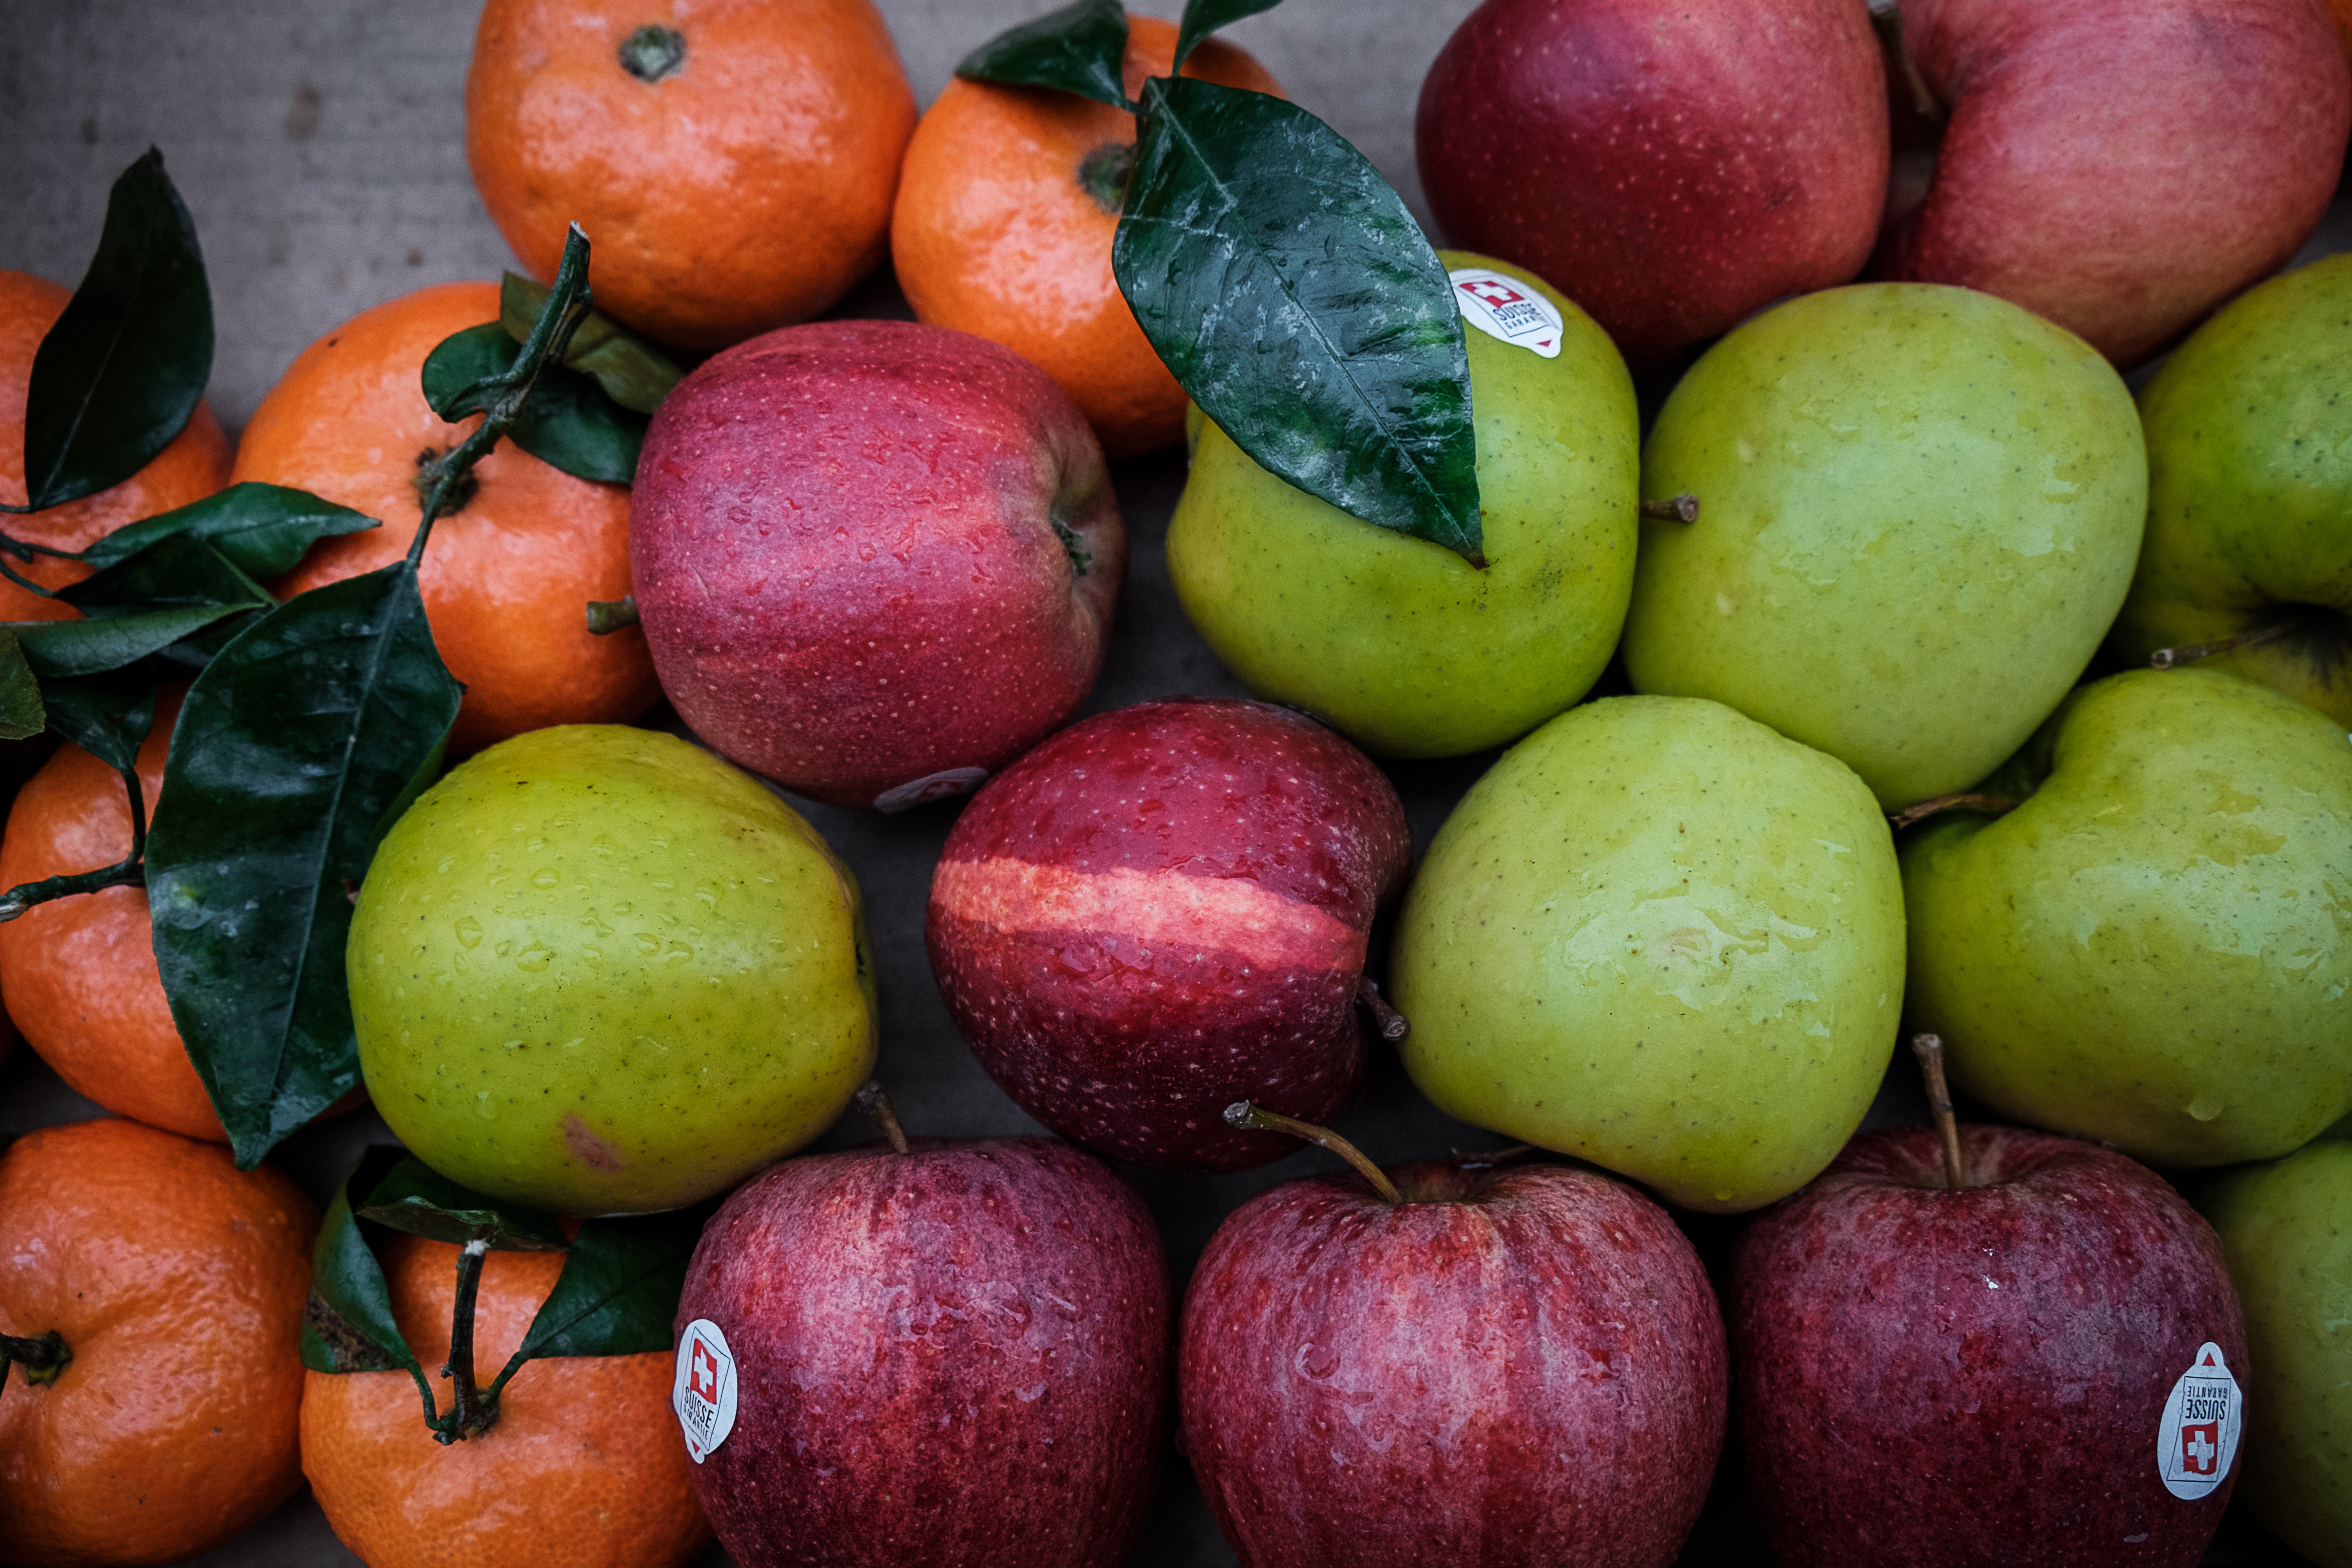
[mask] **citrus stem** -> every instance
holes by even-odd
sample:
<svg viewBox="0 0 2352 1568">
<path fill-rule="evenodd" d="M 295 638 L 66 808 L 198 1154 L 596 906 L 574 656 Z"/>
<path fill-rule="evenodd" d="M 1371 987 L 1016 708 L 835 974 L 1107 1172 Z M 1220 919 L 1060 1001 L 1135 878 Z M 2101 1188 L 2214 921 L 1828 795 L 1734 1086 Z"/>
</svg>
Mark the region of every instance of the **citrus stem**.
<svg viewBox="0 0 2352 1568">
<path fill-rule="evenodd" d="M 854 1100 L 857 1108 L 873 1117 L 879 1125 L 896 1154 L 905 1155 L 910 1152 L 910 1146 L 889 1098 L 877 1079 L 868 1081 L 857 1093 Z"/>
<path fill-rule="evenodd" d="M 477 1300 L 488 1242 L 478 1238 L 464 1243 L 457 1264 L 457 1286 L 449 1354 L 440 1374 L 454 1383 L 454 1403 L 436 1436 L 444 1445 L 478 1436 L 496 1423 L 499 1407 L 476 1384 L 474 1342 Z"/>
<path fill-rule="evenodd" d="M 1685 492 L 1664 500 L 1642 500 L 1639 503 L 1639 515 L 1645 519 L 1656 521 L 1674 521 L 1687 523 L 1695 522 L 1698 515 L 1698 501 L 1695 495 Z"/>
<path fill-rule="evenodd" d="M 4 1377 L 9 1363 L 22 1367 L 26 1383 L 37 1386 L 52 1384 L 74 1356 L 60 1336 L 54 1329 L 37 1337 L 26 1338 L 0 1334 L 0 1377 Z"/>
<path fill-rule="evenodd" d="M 625 595 L 615 601 L 589 601 L 586 606 L 586 627 L 592 636 L 606 636 L 640 623 L 640 610 L 633 595 Z"/>
<path fill-rule="evenodd" d="M 635 28 L 622 43 L 618 51 L 619 62 L 630 75 L 647 84 L 656 83 L 681 68 L 686 52 L 686 38 L 679 31 L 654 23 Z"/>
<path fill-rule="evenodd" d="M 1136 143 L 1132 142 L 1114 142 L 1097 146 L 1082 157 L 1076 174 L 1078 184 L 1107 216 L 1120 214 L 1136 161 Z"/>
<path fill-rule="evenodd" d="M 1978 793 L 1958 793 L 1923 800 L 1889 816 L 1890 825 L 1895 831 L 1904 830 L 1947 810 L 1964 809 L 1997 816 L 2017 808 L 2018 802 L 2004 796 Z"/>
<path fill-rule="evenodd" d="M 1943 1044 L 1937 1035 L 1924 1033 L 1913 1037 L 1912 1046 L 1925 1080 L 1930 1111 L 1942 1140 L 1947 1187 L 1958 1192 L 1969 1186 L 1954 1108 L 1951 1100 L 1942 1058 Z"/>
<path fill-rule="evenodd" d="M 1370 1016 L 1381 1038 L 1392 1044 L 1402 1042 L 1410 1033 L 1409 1020 L 1382 997 L 1377 984 L 1368 976 L 1360 977 L 1356 1000 Z"/>
<path fill-rule="evenodd" d="M 1380 1196 L 1390 1205 L 1401 1205 L 1404 1200 L 1396 1186 L 1376 1164 L 1351 1143 L 1330 1130 L 1264 1109 L 1246 1100 L 1230 1104 L 1223 1112 L 1223 1120 L 1235 1130 L 1277 1131 L 1299 1137 L 1341 1157 L 1363 1175 Z"/>
</svg>

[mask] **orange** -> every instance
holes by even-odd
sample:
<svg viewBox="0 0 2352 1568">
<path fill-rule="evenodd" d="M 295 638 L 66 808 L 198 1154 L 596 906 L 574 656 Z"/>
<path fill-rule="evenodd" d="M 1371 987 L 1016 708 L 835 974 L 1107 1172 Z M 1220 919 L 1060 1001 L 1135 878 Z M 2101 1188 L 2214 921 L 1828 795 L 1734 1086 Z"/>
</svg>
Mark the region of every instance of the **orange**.
<svg viewBox="0 0 2352 1568">
<path fill-rule="evenodd" d="M 112 488 L 64 505 L 25 516 L 0 513 L 0 531 L 21 541 L 58 549 L 80 550 L 124 524 L 201 500 L 227 484 L 231 458 L 229 443 L 207 404 L 200 401 L 186 427 L 142 469 Z M 0 269 L 0 501 L 21 505 L 27 500 L 24 472 L 24 423 L 33 362 L 40 342 L 71 298 L 68 289 L 26 272 Z M 69 606 L 37 596 L 0 576 L 0 620 L 62 619 L 77 615 Z M 8 566 L 18 574 L 55 589 L 89 576 L 89 567 L 43 556 L 27 564 L 9 556 Z"/>
<path fill-rule="evenodd" d="M 1114 280 L 1110 256 L 1120 193 L 1102 188 L 1106 168 L 1136 140 L 1135 118 L 1121 110 L 1057 91 L 981 83 L 954 78 L 925 114 L 908 150 L 891 227 L 897 278 L 919 320 L 992 339 L 1033 361 L 1061 384 L 1093 424 L 1108 455 L 1116 458 L 1172 444 L 1182 437 L 1186 396 L 1153 352 Z M 1256 61 L 1237 47 L 1212 38 L 1189 57 L 1183 75 L 1280 96 L 1280 88 Z M 1124 62 L 1125 90 L 1135 99 L 1146 77 L 1167 75 L 1178 29 L 1157 17 L 1132 16 Z"/>
<path fill-rule="evenodd" d="M 629 595 L 628 489 L 575 479 L 503 441 L 474 470 L 470 498 L 436 525 L 422 563 L 422 591 L 437 647 L 453 675 L 468 688 L 450 746 L 462 754 L 525 731 L 562 723 L 627 721 L 659 695 L 642 631 L 635 626 L 600 638 L 586 631 L 585 605 Z M 422 513 L 419 466 L 446 453 L 478 427 L 478 416 L 446 425 L 431 411 L 419 383 L 423 361 L 449 334 L 499 319 L 499 289 L 493 284 L 456 282 L 422 289 L 367 310 L 303 351 L 258 407 L 240 444 L 234 477 L 300 488 L 382 521 L 383 527 L 322 542 L 275 589 L 282 597 L 394 563 L 406 552 Z"/>
<path fill-rule="evenodd" d="M 425 1425 L 414 1380 L 404 1371 L 309 1374 L 300 1411 L 303 1469 L 336 1535 L 372 1568 L 438 1568 L 450 1563 L 498 1564 L 504 1568 L 676 1568 L 702 1552 L 712 1538 L 689 1482 L 690 1465 L 670 1406 L 672 1356 L 661 1352 L 533 1361 L 502 1391 L 499 1420 L 481 1435 L 444 1447 Z M 430 1376 L 448 1357 L 457 1247 L 402 1236 L 382 1248 L 395 1323 Z M 483 1263 L 475 1324 L 477 1384 L 487 1385 L 520 1342 L 562 1269 L 563 1254 L 490 1252 Z M 436 1404 L 447 1409 L 450 1384 L 435 1377 Z"/>
<path fill-rule="evenodd" d="M 882 259 L 898 164 L 916 118 L 912 93 L 886 26 L 870 0 L 489 0 L 481 16 L 467 84 L 467 153 L 481 201 L 527 269 L 551 282 L 570 222 L 579 222 L 592 241 L 591 280 L 598 308 L 650 337 L 695 349 L 719 348 L 822 312 Z"/>
<path fill-rule="evenodd" d="M 269 1167 L 238 1173 L 227 1151 L 118 1120 L 44 1127 L 0 1152 L 0 1331 L 28 1339 L 57 1331 L 72 1355 L 50 1384 L 34 1386 L 13 1366 L 0 1398 L 0 1560 L 22 1565 L 165 1563 L 213 1550 L 256 1523 L 300 1485 L 298 1432 L 303 1373 L 297 1356 L 318 1213 L 291 1180 Z"/>
<path fill-rule="evenodd" d="M 0 927 L 0 995 L 26 1040 L 74 1091 L 122 1116 L 194 1138 L 226 1142 L 225 1132 L 176 1030 L 158 974 L 146 893 L 139 887 L 118 887 L 50 901 Z M 132 841 L 127 794 L 119 774 L 79 746 L 63 744 L 18 793 L 0 843 L 0 888 L 114 865 L 129 853 Z M 175 689 L 159 702 L 156 721 L 138 757 L 143 796 L 151 822 L 160 793 L 169 739 L 184 691 Z"/>
</svg>

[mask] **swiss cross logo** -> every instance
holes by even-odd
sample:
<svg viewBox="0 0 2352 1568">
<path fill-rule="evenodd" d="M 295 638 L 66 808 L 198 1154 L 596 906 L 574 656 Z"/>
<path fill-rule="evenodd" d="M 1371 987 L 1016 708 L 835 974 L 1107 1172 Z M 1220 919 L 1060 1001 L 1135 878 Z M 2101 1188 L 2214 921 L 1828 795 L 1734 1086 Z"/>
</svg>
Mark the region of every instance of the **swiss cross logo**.
<svg viewBox="0 0 2352 1568">
<path fill-rule="evenodd" d="M 709 1320 L 698 1319 L 688 1324 L 678 1342 L 672 1403 L 690 1458 L 698 1466 L 725 1441 L 734 1423 L 737 1405 L 736 1363 L 722 1331 Z"/>
<path fill-rule="evenodd" d="M 2176 1381 L 2166 1402 L 2158 1434 L 2158 1477 L 2172 1496 L 2193 1501 L 2212 1493 L 2229 1475 L 2242 1429 L 2242 1395 L 2219 1346 L 2210 1342 L 2201 1345 L 2189 1368 Z"/>
<path fill-rule="evenodd" d="M 1449 271 L 1457 307 L 1465 324 L 1495 339 L 1530 351 L 1546 359 L 1556 358 L 1560 351 L 1564 321 L 1559 310 L 1538 291 L 1488 268 L 1467 268 Z"/>
<path fill-rule="evenodd" d="M 1459 282 L 1458 288 L 1493 309 L 1524 301 L 1528 297 L 1501 279 L 1486 273 Z"/>
</svg>

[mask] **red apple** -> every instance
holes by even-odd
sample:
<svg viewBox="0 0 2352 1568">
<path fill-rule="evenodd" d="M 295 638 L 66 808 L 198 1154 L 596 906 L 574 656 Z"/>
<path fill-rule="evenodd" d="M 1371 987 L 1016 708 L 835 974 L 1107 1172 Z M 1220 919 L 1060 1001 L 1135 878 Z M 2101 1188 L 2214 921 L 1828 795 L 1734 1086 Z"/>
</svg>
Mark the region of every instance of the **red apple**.
<svg viewBox="0 0 2352 1568">
<path fill-rule="evenodd" d="M 1857 1137 L 1822 1177 L 1748 1227 L 1736 1250 L 1731 1318 L 1739 1421 L 1752 1504 L 1782 1560 L 1837 1568 L 1869 1566 L 2196 1564 L 2235 1484 L 2236 1384 L 2247 1368 L 2239 1306 L 2212 1230 L 2160 1177 L 2126 1157 L 2087 1143 L 2002 1127 L 1962 1127 L 1964 1189 L 1948 1189 L 1937 1132 L 1922 1127 Z"/>
<path fill-rule="evenodd" d="M 1727 1393 L 1724 1331 L 1711 1288 L 1689 1242 L 1657 1205 L 1620 1182 L 1559 1166 L 1476 1170 L 1414 1163 L 1390 1173 L 1404 1202 L 1390 1204 L 1358 1176 L 1298 1180 L 1259 1194 L 1225 1219 L 1192 1277 L 1179 1331 L 1181 1436 L 1213 1515 L 1244 1568 L 1633 1568 L 1671 1563 L 1700 1512 L 1723 1442 Z"/>
<path fill-rule="evenodd" d="M 1774 5 L 1684 5 L 1675 0 L 1487 0 L 1460 26 L 1434 61 L 1421 90 L 1415 132 L 1417 164 L 1434 217 L 1451 243 L 1532 268 L 1598 320 L 1636 369 L 1657 368 L 1776 299 L 1849 281 L 1868 260 L 1885 196 L 1889 155 L 1885 71 L 1864 0 L 1775 0 Z"/>
<path fill-rule="evenodd" d="M 733 1194 L 703 1230 L 678 1308 L 676 1396 L 698 1496 L 732 1562 L 746 1568 L 822 1563 L 839 1568 L 1117 1568 L 1140 1533 L 1163 1455 L 1171 1284 L 1159 1237 L 1139 1198 L 1089 1155 L 1050 1141 L 915 1142 L 906 1153 L 877 1146 L 777 1163 Z"/>
<path fill-rule="evenodd" d="M 1410 860 L 1410 833 L 1395 790 L 1377 766 L 1333 731 L 1291 711 L 1244 700 L 1177 699 L 1099 714 L 1051 738 L 991 782 L 962 812 L 934 875 L 926 926 L 933 969 L 951 1013 L 985 1068 L 1025 1110 L 1058 1132 L 1102 1152 L 1159 1168 L 1216 1172 L 1263 1163 L 1291 1152 L 1287 1138 L 1226 1127 L 1223 1107 L 1244 1097 L 1295 1116 L 1326 1121 L 1357 1092 L 1367 1058 L 1358 1003 L 1375 909 L 1401 887 Z"/>
<path fill-rule="evenodd" d="M 796 326 L 752 339 L 709 360 L 682 381 L 653 418 L 632 496 L 631 550 L 635 595 L 662 688 L 696 734 L 731 759 L 815 800 L 889 809 L 966 790 L 1063 722 L 1099 673 L 1124 565 L 1124 532 L 1099 445 L 1084 417 L 1053 380 L 1006 349 L 968 334 L 902 321 L 849 321 Z"/>
<path fill-rule="evenodd" d="M 1893 216 L 1877 268 L 1888 279 L 1958 284 L 2002 296 L 2073 331 L 2117 363 L 2128 366 L 2166 346 L 2227 299 L 2284 265 L 2312 235 L 2336 190 L 2352 126 L 2352 76 L 2320 0 L 1902 0 L 1903 38 L 1927 85 L 1949 114 L 1923 205 Z"/>
</svg>

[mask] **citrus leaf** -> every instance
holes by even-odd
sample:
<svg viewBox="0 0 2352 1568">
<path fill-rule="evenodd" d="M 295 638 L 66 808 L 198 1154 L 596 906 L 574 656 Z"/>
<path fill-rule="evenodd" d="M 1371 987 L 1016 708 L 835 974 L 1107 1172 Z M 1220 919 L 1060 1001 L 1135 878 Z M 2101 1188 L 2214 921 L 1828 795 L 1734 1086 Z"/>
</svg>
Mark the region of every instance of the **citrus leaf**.
<svg viewBox="0 0 2352 1568">
<path fill-rule="evenodd" d="M 41 733 L 49 724 L 39 685 L 14 633 L 0 626 L 0 740 L 24 740 Z"/>
<path fill-rule="evenodd" d="M 1484 565 L 1464 330 L 1444 267 L 1395 193 L 1363 156 L 1322 121 L 1281 100 L 1191 78 L 1148 80 L 1137 162 L 1113 247 L 1114 273 L 1148 339 L 1189 395 L 1262 468 L 1361 520 L 1443 545 Z"/>
<path fill-rule="evenodd" d="M 462 694 L 433 645 L 412 560 L 307 592 L 254 621 L 198 675 L 181 711 L 146 856 L 155 954 L 174 1019 L 243 1169 L 341 1097 L 359 1079 L 343 961 L 351 897 L 390 821 L 436 767 Z"/>
<path fill-rule="evenodd" d="M 1181 19 L 1171 74 L 1180 71 L 1194 48 L 1212 33 L 1237 20 L 1272 9 L 1281 0 L 1189 0 Z"/>
<path fill-rule="evenodd" d="M 133 522 L 108 534 L 81 552 L 82 561 L 102 569 L 124 562 L 168 537 L 184 536 L 207 542 L 234 565 L 254 578 L 267 580 L 289 573 L 319 540 L 382 526 L 378 521 L 296 489 L 245 480 L 190 505 Z"/>
<path fill-rule="evenodd" d="M 157 683 L 144 665 L 80 678 L 51 680 L 44 689 L 49 728 L 120 773 L 135 767 L 137 753 L 152 729 L 157 698 Z"/>
<path fill-rule="evenodd" d="M 99 243 L 84 279 L 34 355 L 26 407 L 23 468 L 29 510 L 53 507 L 111 487 L 144 468 L 186 426 L 210 377 L 214 350 L 212 305 L 194 222 L 164 172 L 161 152 L 152 148 L 116 179 Z"/>
<path fill-rule="evenodd" d="M 443 1176 L 412 1155 L 396 1164 L 367 1195 L 358 1212 L 360 1216 L 396 1230 L 457 1246 L 478 1241 L 491 1250 L 563 1251 L 567 1246 L 553 1218 L 535 1209 L 499 1203 Z"/>
<path fill-rule="evenodd" d="M 353 1210 L 352 1191 L 370 1192 L 389 1168 L 405 1156 L 396 1146 L 379 1145 L 364 1150 L 330 1202 L 314 1246 L 312 1281 L 299 1349 L 305 1368 L 329 1373 L 404 1368 L 415 1380 L 430 1412 L 433 1395 L 419 1362 L 396 1325 L 383 1269 Z"/>
<path fill-rule="evenodd" d="M 16 636 L 30 666 L 43 679 L 88 676 L 126 667 L 194 636 L 218 620 L 243 612 L 245 605 L 202 605 L 121 614 L 93 619 L 5 623 Z"/>
<path fill-rule="evenodd" d="M 1006 86 L 1036 87 L 1062 90 L 1132 112 L 1136 106 L 1124 91 L 1124 58 L 1129 28 L 1126 15 L 1118 0 L 1078 0 L 1076 4 L 1004 32 L 971 52 L 955 68 L 956 76 Z"/>
<path fill-rule="evenodd" d="M 211 543 L 190 532 L 168 534 L 143 550 L 59 591 L 55 596 L 94 620 L 121 618 L 153 610 L 207 607 L 240 610 L 273 607 L 277 601 Z"/>
<path fill-rule="evenodd" d="M 591 378 L 551 363 L 541 372 L 528 405 L 508 431 L 508 437 L 528 453 L 572 476 L 598 482 L 629 484 L 650 421 L 614 402 Z M 444 420 L 455 421 L 484 410 L 484 381 L 510 370 L 522 351 L 502 324 L 495 322 L 457 332 L 438 344 L 425 363 L 422 378 L 427 402 Z"/>
<path fill-rule="evenodd" d="M 651 416 L 685 374 L 669 356 L 603 314 L 591 310 L 580 323 L 564 353 L 563 365 L 592 377 L 616 404 L 636 413 Z M 551 291 L 534 280 L 509 271 L 502 277 L 500 324 L 518 345 L 527 341 Z"/>
<path fill-rule="evenodd" d="M 716 1206 L 708 1205 L 682 1213 L 592 1219 L 581 1226 L 555 1287 L 493 1386 L 501 1387 L 529 1359 L 616 1355 L 670 1350 L 677 1310 L 690 1258 L 705 1220 Z"/>
</svg>

